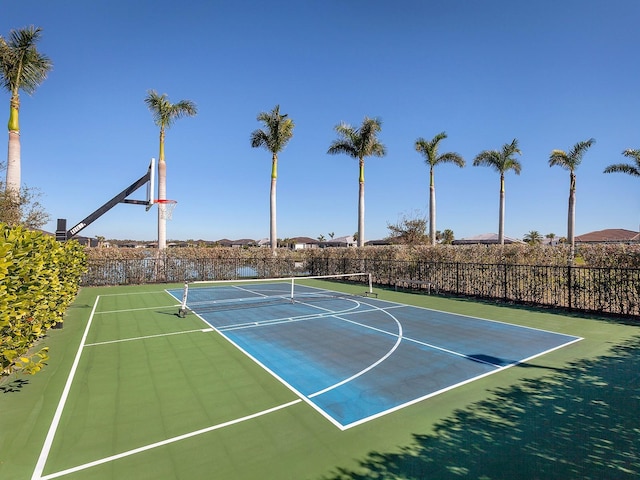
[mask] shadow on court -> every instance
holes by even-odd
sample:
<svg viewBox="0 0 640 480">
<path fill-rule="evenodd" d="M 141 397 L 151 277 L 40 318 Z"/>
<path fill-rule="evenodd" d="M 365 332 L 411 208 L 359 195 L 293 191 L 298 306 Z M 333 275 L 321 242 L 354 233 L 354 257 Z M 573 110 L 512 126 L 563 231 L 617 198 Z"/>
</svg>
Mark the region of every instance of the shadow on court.
<svg viewBox="0 0 640 480">
<path fill-rule="evenodd" d="M 484 354 L 469 354 L 465 356 L 470 360 L 481 363 L 488 363 L 502 367 L 512 365 L 518 361 L 515 360 L 502 358 Z M 563 372 L 567 369 L 559 369 L 555 367 L 551 367 L 537 364 L 533 364 L 528 362 L 519 362 L 516 366 L 520 368 L 527 368 L 546 369 L 555 371 L 559 372 Z"/>
<path fill-rule="evenodd" d="M 436 426 L 436 433 L 430 435 L 414 434 L 414 441 L 399 453 L 373 452 L 359 462 L 361 467 L 355 471 L 337 469 L 323 480 L 420 479 L 515 479 L 526 480 L 549 479 L 582 479 L 586 480 L 619 479 L 634 479 L 640 477 L 640 349 L 640 336 L 629 342 L 613 347 L 610 354 L 594 360 L 576 362 L 565 370 L 538 379 L 524 380 L 517 386 L 494 390 L 492 398 L 459 411 Z"/>
<path fill-rule="evenodd" d="M 23 379 L 16 379 L 6 384 L 0 385 L 0 392 L 4 394 L 9 393 L 16 393 L 21 391 L 29 382 L 29 380 Z"/>
</svg>

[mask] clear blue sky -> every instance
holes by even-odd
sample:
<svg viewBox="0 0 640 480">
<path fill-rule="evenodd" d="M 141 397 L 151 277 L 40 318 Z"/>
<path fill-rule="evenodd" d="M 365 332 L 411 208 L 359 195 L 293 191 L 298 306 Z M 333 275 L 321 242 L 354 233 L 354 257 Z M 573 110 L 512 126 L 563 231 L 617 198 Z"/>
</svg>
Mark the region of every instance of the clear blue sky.
<svg viewBox="0 0 640 480">
<path fill-rule="evenodd" d="M 358 162 L 344 155 L 325 154 L 335 137 L 334 126 L 342 121 L 358 126 L 366 115 L 383 120 L 380 140 L 387 146 L 387 157 L 366 160 L 366 240 L 387 237 L 387 223 L 396 223 L 402 215 L 428 214 L 428 169 L 414 147 L 415 139 L 448 132 L 440 151 L 456 151 L 466 159 L 466 168 L 444 165 L 436 167 L 437 230 L 452 229 L 457 238 L 498 231 L 499 175 L 492 168 L 471 166 L 477 153 L 519 139 L 522 174 L 507 173 L 505 235 L 521 239 L 530 230 L 566 236 L 569 172 L 547 164 L 551 149 L 569 150 L 578 140 L 597 139 L 577 170 L 576 235 L 606 228 L 639 229 L 640 191 L 637 177 L 601 173 L 608 164 L 629 161 L 620 154 L 626 148 L 640 148 L 640 62 L 638 32 L 640 4 L 637 0 L 435 1 L 330 0 L 302 1 L 35 0 L 3 1 L 0 10 L 0 35 L 32 24 L 44 29 L 39 49 L 53 60 L 54 70 L 33 96 L 21 95 L 22 182 L 42 192 L 41 202 L 52 217 L 46 229 L 55 231 L 55 218 L 68 218 L 69 228 L 144 174 L 150 158 L 158 156 L 158 131 L 143 100 L 149 88 L 168 95 L 172 103 L 186 98 L 198 104 L 198 117 L 179 119 L 166 135 L 167 197 L 180 201 L 166 232 L 169 239 L 267 238 L 269 231 L 270 153 L 249 147 L 250 132 L 261 126 L 255 116 L 277 105 L 295 121 L 294 137 L 279 157 L 278 198 L 278 237 L 348 235 L 357 231 Z M 84 230 L 82 235 L 147 240 L 157 239 L 156 211 L 122 203 Z M 8 120 L 9 93 L 0 93 Z M 142 188 L 133 198 L 145 197 Z"/>
</svg>

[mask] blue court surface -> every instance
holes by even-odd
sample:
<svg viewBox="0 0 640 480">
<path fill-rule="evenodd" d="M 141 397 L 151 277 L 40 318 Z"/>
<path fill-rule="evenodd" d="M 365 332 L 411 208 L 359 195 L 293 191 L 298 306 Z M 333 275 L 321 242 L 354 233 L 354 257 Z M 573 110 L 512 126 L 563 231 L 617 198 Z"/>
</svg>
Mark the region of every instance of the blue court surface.
<svg viewBox="0 0 640 480">
<path fill-rule="evenodd" d="M 190 310 L 264 368 L 340 429 L 347 429 L 456 387 L 581 340 L 577 337 L 495 321 L 459 315 L 391 302 L 367 296 L 347 296 L 335 292 L 297 285 L 294 300 L 290 298 L 290 286 L 285 283 L 193 287 L 189 289 L 187 306 Z M 182 299 L 183 290 L 168 290 L 175 298 Z"/>
</svg>

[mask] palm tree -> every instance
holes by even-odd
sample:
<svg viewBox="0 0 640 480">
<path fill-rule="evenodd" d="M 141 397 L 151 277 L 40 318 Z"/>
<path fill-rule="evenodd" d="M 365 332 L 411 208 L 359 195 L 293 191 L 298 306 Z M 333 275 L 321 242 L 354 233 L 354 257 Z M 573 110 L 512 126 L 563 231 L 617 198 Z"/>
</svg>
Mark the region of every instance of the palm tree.
<svg viewBox="0 0 640 480">
<path fill-rule="evenodd" d="M 369 156 L 383 157 L 386 153 L 386 149 L 384 145 L 379 142 L 377 136 L 381 129 L 381 120 L 365 117 L 361 126 L 357 129 L 345 123 L 338 124 L 335 128 L 339 138 L 333 141 L 328 150 L 327 154 L 335 154 L 344 153 L 359 161 L 359 191 L 358 214 L 358 231 L 357 240 L 359 248 L 363 246 L 365 242 L 364 225 L 364 214 L 365 210 L 364 195 L 364 174 L 365 158 Z"/>
<path fill-rule="evenodd" d="M 531 245 L 540 244 L 542 241 L 542 235 L 537 231 L 530 231 L 524 236 L 523 241 Z"/>
<path fill-rule="evenodd" d="M 186 100 L 182 100 L 174 104 L 170 102 L 166 94 L 159 95 L 155 90 L 149 90 L 144 101 L 152 113 L 155 124 L 160 128 L 159 141 L 158 176 L 158 200 L 166 200 L 166 166 L 164 149 L 165 137 L 165 130 L 171 127 L 176 120 L 186 116 L 195 116 L 197 113 L 197 107 L 192 101 Z M 159 202 L 158 207 L 158 250 L 166 249 L 166 219 L 164 213 L 167 206 Z"/>
<path fill-rule="evenodd" d="M 575 169 L 579 166 L 586 151 L 595 143 L 595 139 L 591 139 L 576 143 L 572 149 L 568 152 L 561 150 L 553 150 L 550 155 L 549 162 L 550 167 L 557 165 L 570 171 L 570 184 L 568 206 L 568 219 L 567 238 L 570 244 L 570 256 L 572 260 L 575 253 L 575 240 L 574 236 L 575 214 L 575 200 L 576 182 Z"/>
<path fill-rule="evenodd" d="M 429 234 L 431 245 L 436 245 L 436 201 L 435 194 L 434 171 L 435 166 L 442 163 L 452 163 L 460 167 L 465 167 L 465 161 L 459 154 L 450 152 L 438 156 L 438 148 L 439 142 L 447 137 L 446 132 L 441 132 L 434 137 L 430 142 L 421 137 L 416 140 L 415 145 L 416 151 L 425 157 L 425 163 L 430 167 L 430 186 L 429 209 Z"/>
<path fill-rule="evenodd" d="M 287 114 L 281 114 L 277 104 L 271 112 L 262 112 L 257 116 L 257 120 L 265 125 L 265 129 L 258 129 L 252 132 L 251 137 L 251 146 L 254 148 L 263 147 L 272 153 L 271 183 L 270 194 L 270 242 L 272 251 L 275 255 L 277 244 L 276 205 L 276 192 L 277 172 L 278 154 L 286 145 L 293 136 L 294 122 L 289 118 Z"/>
<path fill-rule="evenodd" d="M 445 229 L 442 233 L 441 239 L 443 244 L 451 245 L 455 238 L 454 233 L 451 229 Z"/>
<path fill-rule="evenodd" d="M 19 30 L 11 30 L 8 40 L 0 36 L 0 80 L 4 88 L 10 92 L 10 114 L 8 123 L 9 139 L 5 190 L 12 196 L 17 199 L 19 195 L 21 182 L 21 162 L 19 116 L 20 103 L 19 94 L 20 90 L 30 95 L 34 93 L 37 88 L 47 77 L 48 72 L 52 69 L 52 62 L 48 57 L 37 51 L 36 45 L 41 36 L 41 29 L 32 26 Z"/>
<path fill-rule="evenodd" d="M 507 171 L 512 170 L 518 175 L 521 173 L 521 165 L 519 161 L 513 157 L 516 154 L 522 154 L 518 147 L 518 142 L 515 138 L 510 144 L 503 145 L 502 150 L 486 150 L 477 155 L 474 160 L 473 166 L 477 166 L 482 165 L 491 167 L 500 173 L 500 197 L 499 220 L 498 243 L 504 245 L 504 224 L 505 202 L 505 193 L 504 176 Z"/>
<path fill-rule="evenodd" d="M 545 235 L 545 238 L 549 239 L 549 243 L 552 247 L 553 245 L 554 240 L 556 237 L 555 233 L 549 233 Z"/>
<path fill-rule="evenodd" d="M 622 152 L 623 155 L 634 160 L 636 165 L 630 164 L 632 163 L 627 164 L 621 163 L 617 164 L 613 164 L 605 168 L 604 173 L 611 173 L 616 172 L 625 173 L 634 176 L 640 176 L 640 150 L 636 149 L 628 149 Z"/>
</svg>

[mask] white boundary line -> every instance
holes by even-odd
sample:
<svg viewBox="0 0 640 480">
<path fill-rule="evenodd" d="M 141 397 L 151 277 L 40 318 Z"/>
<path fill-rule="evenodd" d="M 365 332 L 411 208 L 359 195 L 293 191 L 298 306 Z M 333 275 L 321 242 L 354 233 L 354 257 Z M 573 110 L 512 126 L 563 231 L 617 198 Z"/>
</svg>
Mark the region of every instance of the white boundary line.
<svg viewBox="0 0 640 480">
<path fill-rule="evenodd" d="M 236 419 L 177 436 L 117 454 L 51 474 L 41 477 L 37 477 L 41 480 L 48 480 L 60 477 L 96 466 L 143 452 L 173 443 L 216 430 L 260 417 L 292 406 L 301 402 L 300 398 L 278 406 Z"/>
<path fill-rule="evenodd" d="M 73 363 L 59 402 L 52 421 L 34 471 L 32 476 L 32 480 L 38 480 L 42 479 L 42 475 L 62 415 L 76 371 L 78 367 L 81 356 L 94 316 L 100 298 L 99 294 L 96 299 L 82 337 Z"/>
<path fill-rule="evenodd" d="M 535 358 L 583 340 L 583 338 L 568 334 L 496 320 L 445 311 L 385 300 L 376 300 L 386 306 L 382 307 L 368 302 L 360 301 L 359 304 L 366 305 L 375 311 L 380 311 L 392 317 L 399 325 L 400 332 L 396 344 L 388 353 L 366 369 L 336 384 L 307 396 L 298 391 L 286 381 L 224 334 L 224 331 L 234 330 L 233 326 L 223 327 L 212 327 L 223 337 L 273 376 L 342 431 L 367 422 L 466 384 L 531 360 Z M 472 360 L 491 366 L 492 370 L 438 390 L 383 411 L 348 424 L 342 424 L 310 399 L 345 384 L 386 360 L 398 348 L 402 335 L 402 327 L 399 321 L 386 310 L 400 307 L 416 308 L 433 312 L 507 325 L 513 327 L 538 331 L 572 339 L 562 344 L 507 365 L 498 365 L 486 361 L 474 359 Z M 299 320 L 311 320 L 326 316 L 319 313 L 317 316 L 310 315 L 306 318 L 286 318 L 236 326 L 242 328 L 260 326 L 265 326 Z M 351 313 L 345 312 L 333 312 L 327 310 L 327 316 L 373 329 L 392 336 L 396 334 L 375 328 L 339 316 L 362 313 L 357 311 Z M 473 359 L 467 355 L 410 338 L 403 337 L 408 341 L 463 358 Z M 318 290 L 326 290 L 321 288 L 305 285 L 305 287 Z M 322 310 L 326 310 L 321 307 L 311 304 L 306 305 Z M 202 321 L 210 325 L 204 318 L 196 314 Z"/>
<path fill-rule="evenodd" d="M 97 460 L 43 476 L 44 470 L 62 415 L 82 354 L 84 347 L 101 345 L 115 342 L 104 342 L 87 344 L 86 340 L 94 317 L 97 313 L 96 309 L 101 297 L 99 294 L 95 301 L 64 388 L 35 467 L 31 480 L 50 480 L 129 456 L 183 440 L 272 413 L 289 407 L 302 402 L 300 398 L 287 403 L 283 404 L 242 417 L 170 438 Z M 183 333 L 203 332 L 216 331 L 212 328 L 194 330 L 120 340 L 116 342 L 129 341 L 168 335 L 175 335 Z"/>
</svg>

